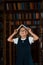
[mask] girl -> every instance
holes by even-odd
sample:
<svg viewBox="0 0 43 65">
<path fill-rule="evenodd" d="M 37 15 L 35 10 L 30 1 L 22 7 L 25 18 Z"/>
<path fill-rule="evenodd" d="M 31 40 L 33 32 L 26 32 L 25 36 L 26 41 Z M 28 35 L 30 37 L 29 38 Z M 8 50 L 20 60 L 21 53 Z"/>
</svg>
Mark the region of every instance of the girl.
<svg viewBox="0 0 43 65">
<path fill-rule="evenodd" d="M 17 51 L 16 56 L 16 65 L 33 65 L 33 59 L 32 61 L 31 51 L 30 44 L 35 43 L 33 42 L 39 39 L 39 37 L 35 34 L 33 33 L 31 29 L 27 27 L 22 24 L 23 25 L 20 25 L 18 29 L 14 30 L 13 34 L 11 35 L 10 36 L 8 39 L 9 42 L 14 42 L 15 45 L 16 43 L 16 53 Z M 21 36 L 13 39 L 13 37 L 16 33 L 17 34 L 17 32 L 19 32 L 19 36 Z M 31 35 L 32 36 L 28 36 L 29 32 Z"/>
</svg>

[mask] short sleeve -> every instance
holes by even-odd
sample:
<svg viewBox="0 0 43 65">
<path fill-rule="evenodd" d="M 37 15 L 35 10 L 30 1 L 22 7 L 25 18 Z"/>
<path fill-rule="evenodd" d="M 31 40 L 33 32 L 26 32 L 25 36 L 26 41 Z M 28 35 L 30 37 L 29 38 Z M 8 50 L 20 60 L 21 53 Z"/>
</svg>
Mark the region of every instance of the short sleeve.
<svg viewBox="0 0 43 65">
<path fill-rule="evenodd" d="M 18 42 L 18 38 L 14 38 L 13 40 L 14 44 L 17 44 Z"/>
<path fill-rule="evenodd" d="M 29 39 L 30 44 L 34 43 L 34 41 L 33 37 L 30 36 L 28 39 Z"/>
</svg>

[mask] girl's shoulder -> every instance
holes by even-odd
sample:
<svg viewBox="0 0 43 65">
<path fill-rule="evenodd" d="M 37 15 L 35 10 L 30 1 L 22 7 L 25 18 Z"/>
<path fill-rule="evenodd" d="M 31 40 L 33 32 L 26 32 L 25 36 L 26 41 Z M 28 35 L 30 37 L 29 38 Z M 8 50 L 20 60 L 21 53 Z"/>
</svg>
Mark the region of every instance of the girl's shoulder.
<svg viewBox="0 0 43 65">
<path fill-rule="evenodd" d="M 34 38 L 31 36 L 29 36 L 28 39 L 30 43 L 30 44 L 34 43 Z"/>
<path fill-rule="evenodd" d="M 34 43 L 34 40 L 32 36 L 29 36 L 28 39 L 30 44 Z M 19 37 L 13 39 L 14 44 L 17 44 L 19 39 Z"/>
<path fill-rule="evenodd" d="M 19 37 L 18 39 L 18 37 L 13 39 L 14 44 L 17 44 L 18 42 Z"/>
</svg>

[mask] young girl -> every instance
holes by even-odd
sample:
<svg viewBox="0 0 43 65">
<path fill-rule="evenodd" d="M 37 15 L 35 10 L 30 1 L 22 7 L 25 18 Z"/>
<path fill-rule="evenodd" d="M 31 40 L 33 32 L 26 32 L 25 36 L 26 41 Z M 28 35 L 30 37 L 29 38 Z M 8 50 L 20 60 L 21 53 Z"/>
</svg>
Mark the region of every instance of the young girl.
<svg viewBox="0 0 43 65">
<path fill-rule="evenodd" d="M 8 38 L 9 43 L 10 42 L 14 42 L 15 45 L 16 43 L 16 50 L 17 48 L 16 53 L 17 51 L 16 56 L 16 65 L 33 65 L 33 61 L 32 58 L 30 45 L 33 43 L 35 43 L 33 42 L 39 39 L 39 37 L 35 34 L 33 33 L 31 29 L 27 27 L 22 24 L 23 25 L 20 25 L 18 29 L 14 30 L 13 34 Z M 17 34 L 17 32 L 19 32 L 19 36 L 21 36 L 13 39 L 13 37 L 16 33 Z M 31 34 L 31 36 L 28 36 L 28 34 Z"/>
</svg>

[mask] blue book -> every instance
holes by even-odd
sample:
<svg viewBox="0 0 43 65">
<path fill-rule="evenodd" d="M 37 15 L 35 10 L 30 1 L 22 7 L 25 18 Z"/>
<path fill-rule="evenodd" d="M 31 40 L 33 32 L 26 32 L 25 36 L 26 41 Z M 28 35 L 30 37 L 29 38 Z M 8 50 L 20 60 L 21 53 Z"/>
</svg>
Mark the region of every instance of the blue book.
<svg viewBox="0 0 43 65">
<path fill-rule="evenodd" d="M 21 3 L 21 10 L 24 10 L 25 9 L 24 4 L 25 3 Z"/>
<path fill-rule="evenodd" d="M 40 23 L 40 21 L 36 21 L 38 22 L 39 25 Z"/>
<path fill-rule="evenodd" d="M 19 14 L 17 14 L 19 13 L 15 14 L 15 18 L 18 19 L 19 19 Z"/>
<path fill-rule="evenodd" d="M 39 25 L 40 23 L 40 21 L 34 21 L 35 26 L 36 25 Z"/>
<path fill-rule="evenodd" d="M 36 24 L 36 21 L 34 21 L 34 24 Z"/>
<path fill-rule="evenodd" d="M 40 2 L 38 2 L 38 10 L 40 10 Z"/>
<path fill-rule="evenodd" d="M 33 13 L 33 19 L 36 19 L 36 13 Z"/>
</svg>

